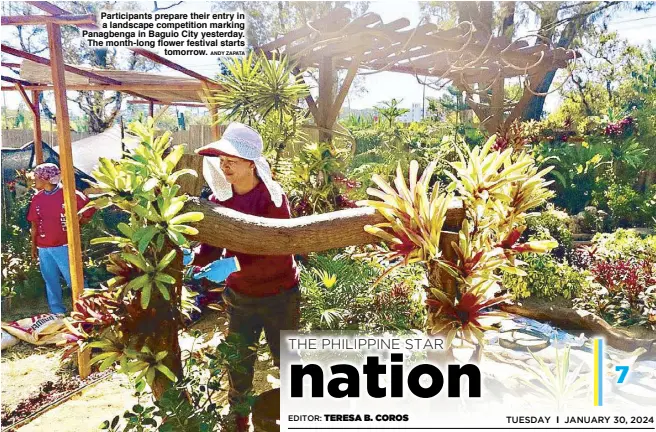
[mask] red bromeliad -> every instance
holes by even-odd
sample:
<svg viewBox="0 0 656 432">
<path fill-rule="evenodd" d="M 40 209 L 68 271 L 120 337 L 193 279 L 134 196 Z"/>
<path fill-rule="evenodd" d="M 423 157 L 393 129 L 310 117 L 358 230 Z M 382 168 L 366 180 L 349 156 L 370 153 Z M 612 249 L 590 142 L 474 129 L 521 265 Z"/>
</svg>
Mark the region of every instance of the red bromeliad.
<svg viewBox="0 0 656 432">
<path fill-rule="evenodd" d="M 485 292 L 496 291 L 483 282 L 479 287 L 463 294 L 460 298 L 453 301 L 440 291 L 433 288 L 432 292 L 436 298 L 425 300 L 431 311 L 432 330 L 436 333 L 448 330 L 447 339 L 447 347 L 459 331 L 464 340 L 473 340 L 472 335 L 482 346 L 483 342 L 483 330 L 491 329 L 491 325 L 502 319 L 506 315 L 500 312 L 485 310 L 493 306 L 506 301 L 509 297 L 505 296 L 491 297 L 486 296 Z"/>
</svg>

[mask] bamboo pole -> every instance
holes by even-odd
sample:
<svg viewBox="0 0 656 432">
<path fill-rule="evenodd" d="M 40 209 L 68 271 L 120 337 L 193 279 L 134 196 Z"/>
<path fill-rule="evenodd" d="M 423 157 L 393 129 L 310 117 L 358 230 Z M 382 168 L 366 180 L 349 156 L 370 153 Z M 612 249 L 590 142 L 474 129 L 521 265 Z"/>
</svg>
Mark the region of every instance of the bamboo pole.
<svg viewBox="0 0 656 432">
<path fill-rule="evenodd" d="M 70 129 L 70 122 L 66 97 L 65 72 L 62 49 L 61 30 L 59 25 L 51 23 L 47 25 L 52 75 L 52 80 L 55 86 L 55 95 L 57 130 L 59 148 L 60 166 L 62 172 L 63 188 L 69 257 L 72 295 L 74 304 L 80 297 L 84 288 L 81 246 L 75 184 L 74 168 L 72 160 L 72 151 Z M 89 350 L 78 353 L 78 365 L 80 376 L 84 379 L 90 374 L 89 355 Z"/>
</svg>

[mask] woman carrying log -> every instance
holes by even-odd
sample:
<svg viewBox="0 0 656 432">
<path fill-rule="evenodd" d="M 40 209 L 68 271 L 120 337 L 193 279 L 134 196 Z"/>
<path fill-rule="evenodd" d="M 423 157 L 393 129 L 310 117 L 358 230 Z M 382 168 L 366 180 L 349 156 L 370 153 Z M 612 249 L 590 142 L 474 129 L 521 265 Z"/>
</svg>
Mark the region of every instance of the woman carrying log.
<svg viewBox="0 0 656 432">
<path fill-rule="evenodd" d="M 298 270 L 292 255 L 262 256 L 226 251 L 225 257 L 236 256 L 241 269 L 231 274 L 226 281 L 226 288 L 223 294 L 229 318 L 228 340 L 236 341 L 240 347 L 242 361 L 239 367 L 229 370 L 229 401 L 232 409 L 237 415 L 237 430 L 248 430 L 248 415 L 251 407 L 246 408 L 246 398 L 252 390 L 256 352 L 247 348 L 257 344 L 263 329 L 276 367 L 280 365 L 280 330 L 298 330 L 300 314 L 300 299 Z M 221 139 L 197 150 L 198 154 L 204 156 L 203 174 L 212 192 L 209 200 L 222 206 L 247 214 L 270 218 L 286 219 L 291 217 L 288 200 L 280 185 L 273 180 L 269 164 L 262 155 L 263 147 L 262 138 L 256 130 L 239 123 L 230 123 Z M 204 266 L 221 257 L 224 250 L 201 244 L 192 264 Z"/>
</svg>

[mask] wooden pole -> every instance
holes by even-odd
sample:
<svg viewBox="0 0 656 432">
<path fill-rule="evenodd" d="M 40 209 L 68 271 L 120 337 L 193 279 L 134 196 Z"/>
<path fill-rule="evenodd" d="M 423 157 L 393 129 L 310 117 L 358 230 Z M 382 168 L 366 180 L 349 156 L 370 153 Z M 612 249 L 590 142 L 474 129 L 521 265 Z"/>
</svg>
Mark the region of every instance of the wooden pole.
<svg viewBox="0 0 656 432">
<path fill-rule="evenodd" d="M 151 100 L 149 103 L 148 113 L 149 117 L 154 118 L 154 104 Z"/>
<path fill-rule="evenodd" d="M 319 116 L 316 120 L 317 125 L 322 129 L 319 129 L 319 142 L 330 142 L 332 138 L 332 134 L 327 131 L 333 125 L 328 125 L 330 113 L 331 113 L 333 105 L 333 78 L 334 76 L 333 61 L 332 57 L 324 57 L 321 61 L 319 71 L 319 86 L 318 109 Z"/>
<path fill-rule="evenodd" d="M 27 25 L 45 25 L 52 23 L 62 25 L 83 25 L 96 24 L 96 15 L 61 15 L 57 16 L 37 15 L 19 15 L 17 16 L 3 16 L 1 19 L 1 25 L 14 25 L 18 26 Z"/>
<path fill-rule="evenodd" d="M 39 98 L 40 92 L 36 91 L 32 91 L 32 95 L 34 111 L 34 143 L 36 164 L 43 164 L 42 134 L 41 121 L 40 113 Z"/>
<path fill-rule="evenodd" d="M 74 168 L 72 160 L 72 153 L 70 129 L 70 122 L 67 104 L 65 78 L 60 25 L 55 24 L 47 24 L 51 62 L 52 80 L 55 87 L 55 99 L 58 142 L 59 146 L 60 167 L 62 174 L 66 221 L 72 294 L 74 305 L 80 297 L 84 288 L 81 246 L 77 208 Z M 90 374 L 89 355 L 89 350 L 78 353 L 78 364 L 80 376 L 84 379 Z"/>
<path fill-rule="evenodd" d="M 212 141 L 216 141 L 220 138 L 220 134 L 218 120 L 218 107 L 214 104 L 210 104 L 211 127 L 211 133 Z"/>
</svg>

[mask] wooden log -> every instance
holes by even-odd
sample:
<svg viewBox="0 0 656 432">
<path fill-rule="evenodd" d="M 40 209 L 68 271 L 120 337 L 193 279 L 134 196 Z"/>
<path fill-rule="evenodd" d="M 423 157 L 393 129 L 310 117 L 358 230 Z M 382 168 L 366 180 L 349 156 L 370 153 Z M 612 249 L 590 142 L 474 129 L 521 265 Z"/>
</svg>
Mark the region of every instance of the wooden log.
<svg viewBox="0 0 656 432">
<path fill-rule="evenodd" d="M 44 25 L 50 23 L 62 25 L 71 25 L 96 24 L 96 16 L 90 14 L 88 15 L 60 15 L 56 16 L 36 15 L 3 16 L 1 19 L 1 25 L 14 25 L 18 26 L 23 25 Z"/>
<path fill-rule="evenodd" d="M 506 312 L 522 316 L 541 321 L 549 321 L 564 329 L 579 330 L 587 330 L 592 332 L 596 335 L 604 336 L 608 344 L 615 348 L 627 351 L 632 351 L 643 346 L 648 352 L 656 353 L 656 339 L 641 339 L 632 337 L 628 334 L 619 329 L 610 326 L 606 321 L 590 312 L 580 310 L 576 310 L 555 306 L 549 306 L 545 308 L 534 308 L 511 304 L 506 305 L 502 304 L 501 309 Z"/>
<path fill-rule="evenodd" d="M 74 168 L 72 157 L 69 114 L 67 104 L 63 56 L 62 49 L 61 30 L 58 24 L 47 24 L 49 45 L 52 67 L 52 81 L 55 86 L 55 99 L 58 142 L 59 146 L 60 168 L 62 173 L 63 189 L 69 258 L 72 295 L 74 304 L 79 299 L 84 289 L 84 285 L 80 235 L 77 211 L 77 203 Z M 86 378 L 90 372 L 89 357 L 90 351 L 86 350 L 78 353 L 79 374 L 82 378 Z"/>
<path fill-rule="evenodd" d="M 273 219 L 252 216 L 219 206 L 204 200 L 194 198 L 186 204 L 185 211 L 201 211 L 204 215 L 204 219 L 194 224 L 200 233 L 192 239 L 217 247 L 223 247 L 237 252 L 266 255 L 305 254 L 354 245 L 378 243 L 380 239 L 365 232 L 364 226 L 383 222 L 384 218 L 371 207 L 343 210 L 322 214 L 290 219 Z M 445 231 L 458 231 L 464 217 L 464 210 L 461 202 L 454 200 L 446 214 Z M 446 234 L 445 238 L 457 241 L 457 234 Z"/>
</svg>

